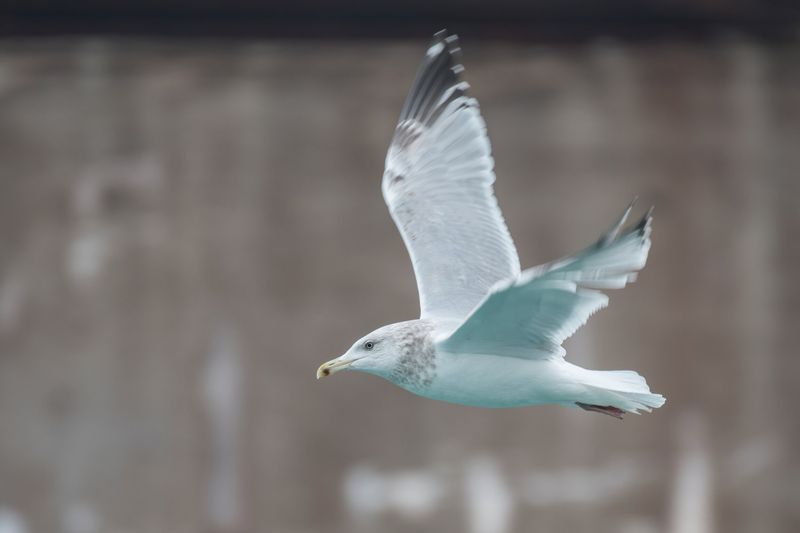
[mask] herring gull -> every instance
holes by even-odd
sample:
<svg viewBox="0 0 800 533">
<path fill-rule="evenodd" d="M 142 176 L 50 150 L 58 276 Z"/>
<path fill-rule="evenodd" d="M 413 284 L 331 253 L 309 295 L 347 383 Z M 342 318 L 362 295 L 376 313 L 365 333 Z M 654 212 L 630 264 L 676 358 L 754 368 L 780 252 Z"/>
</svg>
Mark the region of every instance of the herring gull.
<svg viewBox="0 0 800 533">
<path fill-rule="evenodd" d="M 665 397 L 651 392 L 644 378 L 634 371 L 598 371 L 567 363 L 562 343 L 609 301 L 601 289 L 618 289 L 635 280 L 637 271 L 644 267 L 650 246 L 651 209 L 632 227 L 623 228 L 632 206 L 628 206 L 618 221 L 591 246 L 572 256 L 521 271 L 518 256 L 493 192 L 494 173 L 489 141 L 477 101 L 466 93 L 469 86 L 462 78 L 458 37 L 442 31 L 435 35 L 404 105 L 388 151 L 382 182 L 383 197 L 409 251 L 419 291 L 420 318 L 384 326 L 357 340 L 346 353 L 318 367 L 317 378 L 348 369 L 376 375 L 422 397 L 466 405 L 497 408 L 549 404 L 576 407 L 617 417 L 662 406 Z"/>
</svg>

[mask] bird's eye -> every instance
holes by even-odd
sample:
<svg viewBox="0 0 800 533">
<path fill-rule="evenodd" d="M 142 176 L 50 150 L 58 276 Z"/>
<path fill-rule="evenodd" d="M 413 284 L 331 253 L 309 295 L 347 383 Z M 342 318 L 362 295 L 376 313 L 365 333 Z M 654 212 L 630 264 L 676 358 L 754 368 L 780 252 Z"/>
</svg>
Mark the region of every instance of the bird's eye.
<svg viewBox="0 0 800 533">
<path fill-rule="evenodd" d="M 364 349 L 368 350 L 372 350 L 374 347 L 374 342 L 370 341 L 367 341 L 364 345 Z"/>
</svg>

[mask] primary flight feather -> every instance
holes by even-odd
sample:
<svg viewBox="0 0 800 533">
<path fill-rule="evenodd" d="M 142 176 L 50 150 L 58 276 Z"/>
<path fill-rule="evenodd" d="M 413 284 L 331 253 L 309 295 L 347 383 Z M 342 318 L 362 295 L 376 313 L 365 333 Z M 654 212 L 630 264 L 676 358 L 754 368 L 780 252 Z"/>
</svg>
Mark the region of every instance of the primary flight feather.
<svg viewBox="0 0 800 533">
<path fill-rule="evenodd" d="M 419 291 L 420 319 L 384 326 L 359 339 L 345 354 L 320 366 L 317 378 L 347 369 L 375 374 L 421 396 L 465 405 L 495 407 L 558 404 L 598 412 L 621 418 L 624 413 L 661 407 L 666 399 L 650 391 L 643 377 L 632 371 L 592 371 L 566 362 L 562 342 L 584 324 L 593 313 L 607 305 L 609 298 L 598 289 L 623 288 L 645 264 L 650 245 L 651 211 L 631 228 L 622 230 L 632 207 L 594 244 L 576 255 L 521 272 L 518 256 L 493 192 L 494 173 L 490 145 L 477 101 L 466 93 L 470 86 L 462 79 L 458 38 L 443 31 L 435 35 L 405 103 L 388 151 L 382 183 L 383 197 L 409 251 Z"/>
</svg>

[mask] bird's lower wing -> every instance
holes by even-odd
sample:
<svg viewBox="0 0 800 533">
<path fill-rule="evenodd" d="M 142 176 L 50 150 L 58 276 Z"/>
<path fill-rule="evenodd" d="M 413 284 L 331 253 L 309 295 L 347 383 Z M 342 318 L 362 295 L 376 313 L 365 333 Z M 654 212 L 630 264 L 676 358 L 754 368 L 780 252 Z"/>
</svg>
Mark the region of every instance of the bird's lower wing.
<svg viewBox="0 0 800 533">
<path fill-rule="evenodd" d="M 597 289 L 621 288 L 635 279 L 637 271 L 644 267 L 650 246 L 651 219 L 650 210 L 635 226 L 620 234 L 620 230 L 630 211 L 630 205 L 618 222 L 598 242 L 576 255 L 527 270 L 514 280 L 497 285 L 450 336 L 439 342 L 439 348 L 455 353 L 481 353 L 526 358 L 543 358 L 560 357 L 565 354 L 561 344 L 586 322 L 591 315 L 608 304 L 608 297 Z"/>
</svg>

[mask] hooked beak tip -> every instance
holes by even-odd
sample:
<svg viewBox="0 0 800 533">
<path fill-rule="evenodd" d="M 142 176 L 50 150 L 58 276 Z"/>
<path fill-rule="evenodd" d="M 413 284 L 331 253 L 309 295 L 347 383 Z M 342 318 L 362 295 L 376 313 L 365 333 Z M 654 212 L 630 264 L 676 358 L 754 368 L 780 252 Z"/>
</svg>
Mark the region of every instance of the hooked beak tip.
<svg viewBox="0 0 800 533">
<path fill-rule="evenodd" d="M 327 377 L 337 372 L 346 368 L 352 364 L 353 360 L 347 361 L 340 360 L 338 359 L 334 359 L 323 364 L 319 367 L 316 373 L 316 378 L 319 379 L 323 377 Z"/>
</svg>

